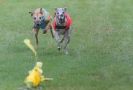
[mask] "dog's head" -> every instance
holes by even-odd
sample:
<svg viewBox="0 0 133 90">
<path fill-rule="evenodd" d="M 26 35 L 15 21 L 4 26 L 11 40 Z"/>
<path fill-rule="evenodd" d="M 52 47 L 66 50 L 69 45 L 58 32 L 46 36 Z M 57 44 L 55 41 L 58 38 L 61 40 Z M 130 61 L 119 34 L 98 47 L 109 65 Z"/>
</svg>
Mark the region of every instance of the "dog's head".
<svg viewBox="0 0 133 90">
<path fill-rule="evenodd" d="M 55 13 L 57 20 L 58 18 L 58 23 L 62 24 L 65 23 L 65 16 L 66 8 L 55 8 Z"/>
<path fill-rule="evenodd" d="M 44 20 L 45 19 L 43 13 L 44 15 L 43 10 L 42 8 L 38 8 L 33 12 L 29 12 L 33 18 L 33 20 L 36 25 L 40 25 L 42 20 Z"/>
</svg>

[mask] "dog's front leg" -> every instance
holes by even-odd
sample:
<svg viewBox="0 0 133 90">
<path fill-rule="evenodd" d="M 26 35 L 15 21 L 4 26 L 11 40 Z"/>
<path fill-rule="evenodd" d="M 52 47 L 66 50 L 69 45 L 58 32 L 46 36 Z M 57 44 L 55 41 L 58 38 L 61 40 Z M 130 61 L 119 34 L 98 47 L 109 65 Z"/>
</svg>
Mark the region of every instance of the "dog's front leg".
<svg viewBox="0 0 133 90">
<path fill-rule="evenodd" d="M 52 26 L 52 24 L 50 24 L 49 28 L 50 26 L 50 30 L 52 37 L 53 39 L 54 37 L 53 30 L 54 30 Z"/>
<path fill-rule="evenodd" d="M 64 35 L 64 53 L 67 54 L 68 54 L 68 45 L 70 41 L 70 35 L 69 30 L 67 30 Z"/>
<path fill-rule="evenodd" d="M 57 47 L 60 52 L 61 47 L 60 43 L 61 45 L 60 40 L 60 36 L 58 31 L 56 31 L 54 32 L 56 43 L 57 43 Z"/>
<path fill-rule="evenodd" d="M 33 31 L 35 36 L 36 44 L 36 49 L 38 46 L 38 42 L 39 44 L 38 38 L 38 34 L 39 30 L 37 29 L 33 29 Z"/>
</svg>

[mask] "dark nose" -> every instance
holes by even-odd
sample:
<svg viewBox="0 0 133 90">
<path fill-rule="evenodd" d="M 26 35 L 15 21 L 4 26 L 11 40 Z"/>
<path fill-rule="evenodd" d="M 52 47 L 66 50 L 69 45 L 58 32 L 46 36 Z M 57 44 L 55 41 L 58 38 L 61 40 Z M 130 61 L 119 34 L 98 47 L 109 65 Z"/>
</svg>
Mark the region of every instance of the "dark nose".
<svg viewBox="0 0 133 90">
<path fill-rule="evenodd" d="M 39 26 L 39 23 L 35 24 L 38 26 Z"/>
<path fill-rule="evenodd" d="M 38 26 L 39 26 L 39 24 L 35 24 Z"/>
<path fill-rule="evenodd" d="M 39 21 L 35 21 L 35 24 L 39 26 Z"/>
<path fill-rule="evenodd" d="M 63 14 L 61 14 L 61 17 L 63 17 Z"/>
</svg>

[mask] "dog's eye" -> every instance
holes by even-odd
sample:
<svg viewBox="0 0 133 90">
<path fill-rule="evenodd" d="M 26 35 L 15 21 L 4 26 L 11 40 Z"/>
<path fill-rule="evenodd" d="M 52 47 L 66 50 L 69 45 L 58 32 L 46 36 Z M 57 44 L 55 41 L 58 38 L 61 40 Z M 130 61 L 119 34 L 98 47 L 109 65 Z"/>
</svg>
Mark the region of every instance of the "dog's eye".
<svg viewBox="0 0 133 90">
<path fill-rule="evenodd" d="M 59 12 L 56 13 L 59 15 Z"/>
<path fill-rule="evenodd" d="M 34 20 L 36 20 L 36 17 L 34 17 Z"/>
<path fill-rule="evenodd" d="M 42 19 L 42 17 L 39 17 L 39 19 Z"/>
</svg>

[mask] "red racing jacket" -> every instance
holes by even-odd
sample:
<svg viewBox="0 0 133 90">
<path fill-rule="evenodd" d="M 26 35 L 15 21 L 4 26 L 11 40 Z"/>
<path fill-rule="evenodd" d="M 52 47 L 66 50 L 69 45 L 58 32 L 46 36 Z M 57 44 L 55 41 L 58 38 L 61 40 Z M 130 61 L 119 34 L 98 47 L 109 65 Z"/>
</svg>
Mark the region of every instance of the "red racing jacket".
<svg viewBox="0 0 133 90">
<path fill-rule="evenodd" d="M 67 13 L 65 13 L 66 20 L 66 24 L 65 28 L 67 31 L 72 24 L 72 20 L 69 14 Z M 53 24 L 52 22 L 54 30 L 56 30 L 56 25 L 57 27 L 56 22 L 56 17 L 54 17 Z"/>
</svg>

